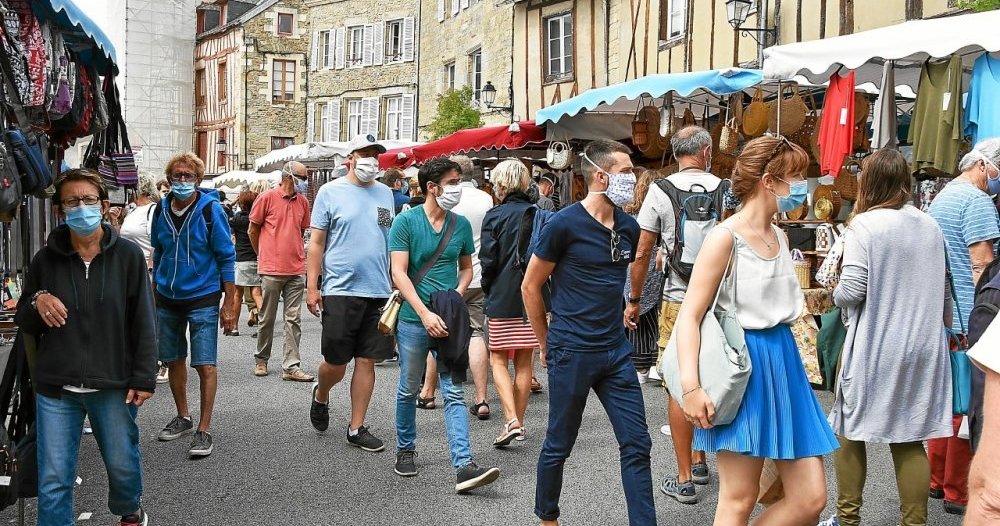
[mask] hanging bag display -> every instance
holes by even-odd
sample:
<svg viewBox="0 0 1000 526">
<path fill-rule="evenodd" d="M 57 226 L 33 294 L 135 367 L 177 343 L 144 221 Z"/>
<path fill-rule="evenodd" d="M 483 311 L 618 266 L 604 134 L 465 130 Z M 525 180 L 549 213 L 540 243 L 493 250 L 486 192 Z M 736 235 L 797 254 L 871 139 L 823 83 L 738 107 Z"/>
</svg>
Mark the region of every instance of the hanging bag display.
<svg viewBox="0 0 1000 526">
<path fill-rule="evenodd" d="M 9 154 L 5 144 L 0 141 L 0 221 L 8 220 L 12 220 L 22 199 L 22 188 L 19 174 L 13 156 Z"/>
<path fill-rule="evenodd" d="M 798 133 L 805 121 L 808 109 L 799 92 L 798 84 L 782 84 L 775 100 L 769 104 L 768 125 L 771 130 L 784 136 L 792 136 Z M 786 90 L 792 94 L 788 97 L 784 97 Z"/>
<path fill-rule="evenodd" d="M 849 201 L 856 201 L 858 192 L 858 174 L 860 173 L 861 165 L 857 160 L 849 158 L 845 163 L 839 174 L 835 179 L 833 185 L 834 189 L 838 191 L 841 197 Z"/>
<path fill-rule="evenodd" d="M 767 131 L 768 123 L 769 109 L 763 98 L 763 90 L 758 87 L 755 92 L 752 101 L 743 112 L 743 132 L 746 136 L 751 138 L 761 136 Z"/>
<path fill-rule="evenodd" d="M 546 160 L 549 167 L 555 170 L 563 170 L 569 168 L 572 164 L 573 151 L 568 143 L 559 141 L 553 141 L 550 145 L 546 153 Z"/>
<path fill-rule="evenodd" d="M 98 167 L 99 174 L 109 182 L 118 186 L 135 186 L 138 182 L 138 171 L 134 156 L 127 136 L 127 132 L 118 101 L 118 90 L 112 78 L 108 92 L 110 124 L 103 134 L 104 140 L 104 147 Z"/>
</svg>

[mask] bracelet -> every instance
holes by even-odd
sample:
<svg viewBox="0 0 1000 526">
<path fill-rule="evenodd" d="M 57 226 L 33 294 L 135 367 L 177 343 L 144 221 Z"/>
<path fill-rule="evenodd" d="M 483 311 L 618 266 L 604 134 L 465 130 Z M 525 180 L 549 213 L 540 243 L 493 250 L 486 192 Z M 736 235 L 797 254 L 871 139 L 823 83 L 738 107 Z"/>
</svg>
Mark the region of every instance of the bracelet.
<svg viewBox="0 0 1000 526">
<path fill-rule="evenodd" d="M 628 299 L 628 303 L 632 304 L 636 304 L 640 303 L 640 297 L 636 297 L 630 296 Z"/>
<path fill-rule="evenodd" d="M 682 394 L 682 398 L 687 396 L 687 395 L 692 393 L 702 388 L 700 387 L 702 386 L 698 386 Z"/>
<path fill-rule="evenodd" d="M 34 293 L 31 297 L 30 301 L 30 305 L 37 310 L 37 301 L 39 297 L 46 294 L 51 294 L 46 290 L 39 290 Z"/>
</svg>

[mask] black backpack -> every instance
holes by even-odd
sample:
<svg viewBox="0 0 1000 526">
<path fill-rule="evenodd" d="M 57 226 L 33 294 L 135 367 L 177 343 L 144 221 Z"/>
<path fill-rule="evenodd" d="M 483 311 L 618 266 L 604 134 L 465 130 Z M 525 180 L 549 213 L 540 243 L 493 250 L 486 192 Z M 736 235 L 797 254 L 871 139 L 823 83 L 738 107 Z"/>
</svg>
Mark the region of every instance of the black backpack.
<svg viewBox="0 0 1000 526">
<path fill-rule="evenodd" d="M 676 274 L 687 283 L 690 279 L 696 257 L 708 233 L 721 221 L 724 206 L 723 202 L 726 192 L 731 184 L 729 180 L 721 180 L 717 188 L 710 192 L 701 184 L 693 184 L 690 191 L 681 190 L 664 177 L 656 181 L 657 186 L 664 192 L 671 202 L 675 218 L 673 247 L 670 247 L 670 254 L 667 264 L 670 272 Z"/>
<path fill-rule="evenodd" d="M 1000 258 L 997 258 L 985 268 L 976 286 L 974 305 L 969 318 L 968 337 L 968 344 L 970 348 L 976 343 L 1000 311 Z M 971 444 L 975 451 L 981 437 L 983 424 L 983 401 L 985 381 L 985 374 L 976 367 L 971 367 L 971 392 L 968 416 L 969 420 Z"/>
</svg>

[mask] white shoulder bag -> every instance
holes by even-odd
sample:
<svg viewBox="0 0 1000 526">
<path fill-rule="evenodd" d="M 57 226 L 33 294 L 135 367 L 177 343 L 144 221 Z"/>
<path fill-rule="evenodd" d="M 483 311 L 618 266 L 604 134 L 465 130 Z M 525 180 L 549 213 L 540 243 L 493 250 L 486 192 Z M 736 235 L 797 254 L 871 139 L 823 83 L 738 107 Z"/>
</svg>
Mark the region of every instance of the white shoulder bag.
<svg viewBox="0 0 1000 526">
<path fill-rule="evenodd" d="M 714 404 L 716 413 L 712 425 L 725 425 L 733 421 L 740 407 L 753 366 L 746 345 L 744 331 L 738 320 L 735 311 L 716 310 L 721 290 L 729 282 L 730 296 L 736 306 L 736 274 L 737 270 L 736 241 L 734 234 L 732 251 L 726 268 L 733 267 L 729 277 L 723 276 L 711 307 L 705 315 L 700 327 L 699 374 L 700 386 Z M 672 333 L 660 365 L 660 373 L 671 396 L 683 408 L 684 402 L 679 363 L 677 338 L 678 332 L 676 326 Z"/>
</svg>

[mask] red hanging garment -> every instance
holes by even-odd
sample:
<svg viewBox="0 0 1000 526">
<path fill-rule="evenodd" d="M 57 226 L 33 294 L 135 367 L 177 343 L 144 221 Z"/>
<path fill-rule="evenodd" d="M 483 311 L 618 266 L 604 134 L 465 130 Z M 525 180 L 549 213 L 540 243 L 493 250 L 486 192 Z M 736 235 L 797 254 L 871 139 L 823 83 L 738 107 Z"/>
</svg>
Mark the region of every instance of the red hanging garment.
<svg viewBox="0 0 1000 526">
<path fill-rule="evenodd" d="M 855 79 L 854 72 L 852 71 L 845 76 L 841 76 L 835 73 L 831 76 L 829 86 L 826 95 L 821 120 L 818 140 L 821 156 L 819 164 L 821 175 L 828 175 L 838 176 L 843 165 L 845 157 L 853 151 L 854 119 L 854 111 Z"/>
</svg>

